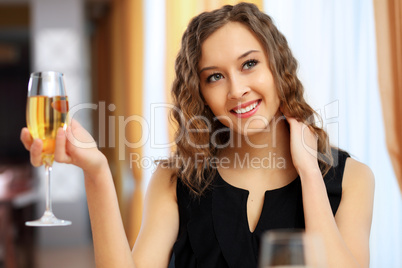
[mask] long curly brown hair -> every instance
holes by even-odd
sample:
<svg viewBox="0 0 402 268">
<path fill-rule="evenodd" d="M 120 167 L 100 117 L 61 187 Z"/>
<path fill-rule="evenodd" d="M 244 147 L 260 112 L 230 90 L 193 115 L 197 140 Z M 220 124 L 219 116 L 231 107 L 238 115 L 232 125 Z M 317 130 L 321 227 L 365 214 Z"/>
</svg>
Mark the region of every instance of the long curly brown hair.
<svg viewBox="0 0 402 268">
<path fill-rule="evenodd" d="M 229 138 L 228 131 L 223 131 L 226 127 L 215 118 L 209 107 L 205 105 L 200 90 L 200 80 L 198 70 L 198 66 L 201 55 L 201 47 L 204 41 L 213 33 L 229 22 L 239 22 L 246 26 L 259 40 L 267 53 L 270 69 L 273 75 L 278 95 L 282 106 L 289 115 L 307 124 L 318 137 L 318 159 L 320 168 L 323 175 L 327 173 L 332 162 L 331 150 L 328 137 L 325 131 L 315 124 L 315 117 L 319 118 L 318 114 L 307 104 L 303 96 L 304 92 L 303 86 L 297 76 L 297 61 L 293 56 L 286 39 L 278 30 L 269 16 L 261 11 L 254 4 L 246 3 L 241 3 L 233 6 L 227 5 L 214 11 L 202 13 L 192 19 L 182 37 L 181 48 L 175 62 L 175 68 L 176 76 L 171 89 L 175 107 L 171 114 L 178 127 L 175 135 L 176 149 L 174 156 L 169 161 L 169 165 L 176 170 L 174 175 L 180 178 L 193 194 L 200 196 L 210 186 L 216 171 L 209 163 L 210 159 L 216 156 L 219 146 L 227 143 Z"/>
</svg>

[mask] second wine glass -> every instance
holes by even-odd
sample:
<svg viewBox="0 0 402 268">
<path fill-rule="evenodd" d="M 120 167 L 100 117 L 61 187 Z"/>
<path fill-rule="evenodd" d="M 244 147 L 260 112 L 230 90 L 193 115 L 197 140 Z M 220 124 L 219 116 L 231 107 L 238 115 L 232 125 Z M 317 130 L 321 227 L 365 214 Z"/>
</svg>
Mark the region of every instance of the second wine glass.
<svg viewBox="0 0 402 268">
<path fill-rule="evenodd" d="M 315 235 L 309 234 L 302 230 L 273 230 L 265 233 L 262 238 L 259 260 L 259 268 L 287 268 L 327 268 L 324 248 L 321 238 Z"/>
</svg>

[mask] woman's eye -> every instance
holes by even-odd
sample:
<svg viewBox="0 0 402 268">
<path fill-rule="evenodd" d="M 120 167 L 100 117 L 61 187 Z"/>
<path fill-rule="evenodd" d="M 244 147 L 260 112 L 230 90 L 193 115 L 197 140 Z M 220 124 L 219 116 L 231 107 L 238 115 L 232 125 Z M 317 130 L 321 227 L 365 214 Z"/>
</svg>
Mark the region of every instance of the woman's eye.
<svg viewBox="0 0 402 268">
<path fill-rule="evenodd" d="M 250 60 L 246 62 L 243 64 L 243 69 L 247 69 L 245 70 L 253 68 L 256 64 L 257 66 L 258 61 L 256 60 Z"/>
<path fill-rule="evenodd" d="M 223 76 L 221 74 L 218 73 L 210 75 L 207 79 L 207 82 L 215 82 L 223 78 Z"/>
</svg>

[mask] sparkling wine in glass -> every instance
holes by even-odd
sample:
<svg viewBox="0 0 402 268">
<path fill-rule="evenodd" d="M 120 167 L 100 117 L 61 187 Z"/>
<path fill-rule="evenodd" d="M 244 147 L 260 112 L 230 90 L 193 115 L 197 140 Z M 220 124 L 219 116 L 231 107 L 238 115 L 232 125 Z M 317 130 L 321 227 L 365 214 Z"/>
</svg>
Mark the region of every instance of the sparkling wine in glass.
<svg viewBox="0 0 402 268">
<path fill-rule="evenodd" d="M 259 260 L 259 268 L 325 268 L 327 267 L 323 242 L 317 235 L 308 234 L 301 230 L 273 230 L 265 233 L 262 238 Z"/>
<path fill-rule="evenodd" d="M 47 71 L 49 72 L 36 72 L 31 74 L 28 87 L 28 95 L 26 115 L 28 129 L 34 139 L 40 138 L 43 143 L 42 160 L 45 167 L 46 183 L 46 208 L 42 217 L 38 220 L 25 222 L 27 226 L 62 226 L 71 225 L 70 221 L 63 220 L 56 218 L 52 211 L 51 192 L 51 182 L 50 178 L 52 166 L 54 160 L 55 142 L 57 130 L 61 127 L 66 128 L 68 112 L 68 100 L 65 89 L 63 74 L 58 72 Z"/>
</svg>

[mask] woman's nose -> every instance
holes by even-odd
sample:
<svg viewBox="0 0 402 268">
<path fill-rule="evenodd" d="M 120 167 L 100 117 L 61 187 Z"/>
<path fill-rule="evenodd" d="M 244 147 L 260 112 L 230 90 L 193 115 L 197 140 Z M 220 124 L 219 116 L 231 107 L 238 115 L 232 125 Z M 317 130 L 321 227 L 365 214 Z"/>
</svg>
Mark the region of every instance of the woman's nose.
<svg viewBox="0 0 402 268">
<path fill-rule="evenodd" d="M 232 80 L 230 86 L 228 94 L 228 99 L 239 99 L 247 95 L 250 90 L 249 86 L 237 80 Z"/>
</svg>

